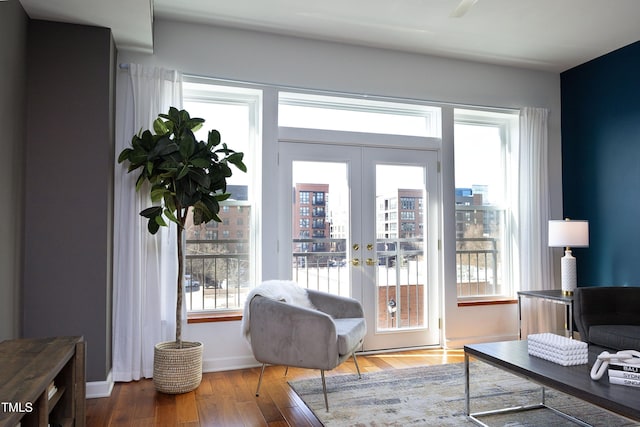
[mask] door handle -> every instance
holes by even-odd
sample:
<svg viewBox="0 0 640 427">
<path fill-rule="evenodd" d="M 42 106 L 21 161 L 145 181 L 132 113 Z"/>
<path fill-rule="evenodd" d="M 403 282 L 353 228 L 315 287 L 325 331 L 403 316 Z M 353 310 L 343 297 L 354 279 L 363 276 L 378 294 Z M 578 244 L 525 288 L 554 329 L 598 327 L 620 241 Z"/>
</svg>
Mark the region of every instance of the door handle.
<svg viewBox="0 0 640 427">
<path fill-rule="evenodd" d="M 375 264 L 375 263 L 374 259 L 370 258 L 367 258 L 366 263 L 366 265 L 370 266 L 374 266 Z"/>
<path fill-rule="evenodd" d="M 360 260 L 357 258 L 355 258 L 351 260 L 352 265 L 355 266 L 359 266 L 360 264 Z"/>
</svg>

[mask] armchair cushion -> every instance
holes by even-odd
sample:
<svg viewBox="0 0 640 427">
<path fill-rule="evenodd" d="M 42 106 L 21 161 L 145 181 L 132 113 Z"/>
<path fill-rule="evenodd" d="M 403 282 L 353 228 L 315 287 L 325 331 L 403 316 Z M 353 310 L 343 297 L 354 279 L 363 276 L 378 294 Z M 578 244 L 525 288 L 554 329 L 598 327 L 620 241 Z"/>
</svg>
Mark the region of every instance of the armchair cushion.
<svg viewBox="0 0 640 427">
<path fill-rule="evenodd" d="M 640 326 L 634 325 L 595 325 L 590 327 L 589 332 L 589 342 L 599 346 L 617 350 L 632 349 L 640 350 Z"/>
<path fill-rule="evenodd" d="M 364 318 L 343 318 L 339 319 L 334 319 L 338 341 L 338 353 L 342 356 L 348 356 L 358 347 L 362 340 L 362 338 L 366 332 L 366 327 Z"/>
</svg>

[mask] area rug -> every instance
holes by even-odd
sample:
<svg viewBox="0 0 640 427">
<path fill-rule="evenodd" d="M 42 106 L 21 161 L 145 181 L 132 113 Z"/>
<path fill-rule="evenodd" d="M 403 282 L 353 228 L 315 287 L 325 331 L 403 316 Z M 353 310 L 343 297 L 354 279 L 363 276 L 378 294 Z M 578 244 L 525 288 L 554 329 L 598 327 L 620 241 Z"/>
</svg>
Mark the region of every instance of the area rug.
<svg viewBox="0 0 640 427">
<path fill-rule="evenodd" d="M 326 427 L 439 426 L 437 427 L 476 425 L 465 416 L 464 365 L 459 363 L 365 373 L 360 380 L 356 375 L 327 375 L 326 379 L 330 411 L 326 411 L 320 378 L 290 381 L 289 384 Z M 471 412 L 477 412 L 500 408 L 539 403 L 541 399 L 541 388 L 535 384 L 481 362 L 475 362 L 470 364 L 471 380 Z M 618 416 L 562 393 L 546 389 L 545 399 L 548 405 L 574 416 L 594 426 L 636 426 L 640 424 Z M 577 425 L 546 409 L 538 409 L 523 412 L 481 417 L 482 421 L 491 426 L 545 426 L 573 426 Z"/>
</svg>

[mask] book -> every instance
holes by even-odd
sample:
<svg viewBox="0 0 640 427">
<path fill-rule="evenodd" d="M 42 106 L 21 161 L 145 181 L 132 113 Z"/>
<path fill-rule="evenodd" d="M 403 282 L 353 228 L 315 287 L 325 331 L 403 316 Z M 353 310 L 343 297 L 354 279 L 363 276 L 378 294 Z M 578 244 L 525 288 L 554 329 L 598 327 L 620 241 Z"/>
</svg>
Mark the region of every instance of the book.
<svg viewBox="0 0 640 427">
<path fill-rule="evenodd" d="M 625 378 L 635 380 L 640 380 L 640 373 L 631 372 L 619 370 L 615 370 L 611 369 L 607 371 L 610 378 L 612 377 Z"/>
<path fill-rule="evenodd" d="M 57 388 L 55 384 L 56 383 L 52 381 L 49 385 L 47 390 L 48 398 L 49 399 L 50 399 L 54 396 L 58 389 Z"/>
<path fill-rule="evenodd" d="M 630 372 L 636 373 L 640 373 L 640 364 L 630 364 L 621 362 L 617 362 L 615 363 L 610 363 L 609 366 L 609 370 L 614 370 Z"/>
<path fill-rule="evenodd" d="M 628 386 L 635 387 L 640 387 L 640 380 L 636 380 L 623 378 L 613 376 L 615 377 L 609 377 L 609 380 L 611 384 L 615 384 Z"/>
</svg>

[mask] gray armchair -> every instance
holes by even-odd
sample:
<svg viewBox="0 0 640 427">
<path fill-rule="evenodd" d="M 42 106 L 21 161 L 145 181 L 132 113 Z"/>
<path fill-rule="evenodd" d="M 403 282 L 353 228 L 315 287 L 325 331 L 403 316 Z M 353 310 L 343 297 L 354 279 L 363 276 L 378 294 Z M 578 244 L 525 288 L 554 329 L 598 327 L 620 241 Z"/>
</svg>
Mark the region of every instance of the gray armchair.
<svg viewBox="0 0 640 427">
<path fill-rule="evenodd" d="M 263 364 L 256 392 L 258 397 L 265 365 L 270 364 L 315 369 L 320 369 L 326 407 L 328 411 L 328 402 L 325 378 L 325 371 L 333 369 L 352 355 L 360 378 L 360 372 L 355 353 L 356 349 L 361 346 L 366 330 L 366 326 L 362 306 L 357 300 L 312 290 L 307 290 L 308 297 L 317 310 L 306 308 L 258 295 L 254 296 L 250 302 L 250 319 L 249 332 L 251 346 L 255 359 Z"/>
<path fill-rule="evenodd" d="M 576 289 L 574 297 L 574 318 L 582 340 L 589 344 L 590 355 L 603 351 L 640 350 L 640 287 L 608 286 L 606 287 L 580 287 Z"/>
</svg>

